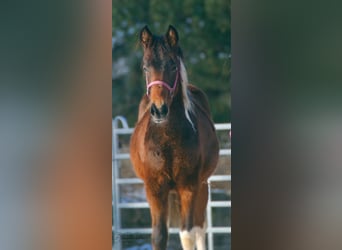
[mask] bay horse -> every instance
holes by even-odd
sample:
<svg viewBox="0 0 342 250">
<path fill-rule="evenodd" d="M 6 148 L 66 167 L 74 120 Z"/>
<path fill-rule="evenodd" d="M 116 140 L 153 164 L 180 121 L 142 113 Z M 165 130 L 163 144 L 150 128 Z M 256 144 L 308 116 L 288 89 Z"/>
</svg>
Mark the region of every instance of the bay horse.
<svg viewBox="0 0 342 250">
<path fill-rule="evenodd" d="M 154 250 L 166 250 L 168 235 L 168 222 L 177 218 L 169 218 L 169 202 L 178 202 L 168 197 L 172 193 L 176 193 L 178 200 L 180 225 L 180 240 L 184 250 L 193 250 L 196 246 L 198 250 L 206 249 L 205 241 L 206 223 L 206 208 L 208 200 L 208 179 L 216 168 L 218 159 L 219 146 L 206 95 L 198 88 L 188 83 L 187 73 L 184 65 L 182 52 L 178 42 L 178 32 L 171 24 L 164 36 L 153 35 L 146 25 L 140 32 L 140 42 L 143 48 L 143 54 L 142 67 L 145 74 L 147 93 L 143 96 L 139 106 L 138 120 L 130 140 L 130 154 L 134 170 L 137 176 L 143 180 L 152 220 L 152 231 L 151 242 Z"/>
</svg>

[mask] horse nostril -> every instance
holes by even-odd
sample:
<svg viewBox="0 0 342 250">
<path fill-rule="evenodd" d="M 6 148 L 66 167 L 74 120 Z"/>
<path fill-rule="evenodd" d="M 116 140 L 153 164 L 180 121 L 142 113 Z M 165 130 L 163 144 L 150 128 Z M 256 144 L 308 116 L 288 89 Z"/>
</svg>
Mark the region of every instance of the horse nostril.
<svg viewBox="0 0 342 250">
<path fill-rule="evenodd" d="M 150 111 L 152 116 L 158 116 L 159 112 L 155 104 L 152 104 Z"/>
<path fill-rule="evenodd" d="M 151 107 L 150 112 L 153 117 L 160 119 L 164 118 L 167 114 L 168 113 L 168 109 L 167 105 L 164 104 L 158 109 L 156 105 L 154 104 L 152 104 Z"/>
<path fill-rule="evenodd" d="M 160 111 L 161 111 L 161 115 L 166 116 L 168 112 L 168 108 L 167 105 L 163 104 Z"/>
</svg>

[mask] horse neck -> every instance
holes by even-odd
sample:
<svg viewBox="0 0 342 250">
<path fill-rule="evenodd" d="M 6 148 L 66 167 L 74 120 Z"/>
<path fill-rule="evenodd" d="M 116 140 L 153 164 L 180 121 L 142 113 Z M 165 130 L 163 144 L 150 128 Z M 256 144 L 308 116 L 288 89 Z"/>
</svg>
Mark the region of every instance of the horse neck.
<svg viewBox="0 0 342 250">
<path fill-rule="evenodd" d="M 183 96 L 188 93 L 184 93 L 183 91 L 183 87 L 185 87 L 181 84 L 185 84 L 180 78 L 180 81 L 177 88 L 171 105 L 170 112 L 174 114 L 171 114 L 176 118 L 178 122 L 182 121 L 187 123 L 187 120 L 191 125 L 194 130 L 195 130 L 194 124 L 193 122 L 193 118 L 190 118 L 191 113 L 193 113 L 191 107 L 192 107 L 189 98 L 189 96 Z M 186 102 L 190 102 L 188 104 L 184 103 Z"/>
<path fill-rule="evenodd" d="M 178 85 L 175 91 L 174 96 L 172 102 L 172 107 L 176 108 L 174 110 L 174 111 L 179 112 L 179 109 L 183 109 L 181 110 L 185 111 L 184 99 L 183 92 L 182 88 L 183 88 L 181 79 L 179 79 Z"/>
</svg>

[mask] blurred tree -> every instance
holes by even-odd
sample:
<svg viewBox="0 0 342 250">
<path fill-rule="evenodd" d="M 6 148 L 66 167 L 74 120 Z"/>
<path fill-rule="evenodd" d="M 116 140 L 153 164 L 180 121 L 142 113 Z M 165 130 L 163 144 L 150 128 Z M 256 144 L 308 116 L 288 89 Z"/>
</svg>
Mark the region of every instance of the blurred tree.
<svg viewBox="0 0 342 250">
<path fill-rule="evenodd" d="M 149 0 L 127 1 L 112 0 L 113 14 L 112 18 L 113 36 L 113 49 L 112 53 L 113 61 L 113 116 L 122 115 L 127 118 L 131 127 L 136 123 L 138 108 L 141 97 L 145 92 L 145 83 L 141 67 L 142 51 L 138 43 L 138 35 L 141 28 L 147 24 L 153 33 L 164 34 L 169 24 L 174 25 L 179 32 L 180 42 L 184 55 L 184 62 L 188 72 L 190 82 L 199 87 L 207 94 L 215 122 L 230 122 L 230 86 L 231 52 L 230 29 L 230 0 L 181 0 L 167 1 Z"/>
</svg>

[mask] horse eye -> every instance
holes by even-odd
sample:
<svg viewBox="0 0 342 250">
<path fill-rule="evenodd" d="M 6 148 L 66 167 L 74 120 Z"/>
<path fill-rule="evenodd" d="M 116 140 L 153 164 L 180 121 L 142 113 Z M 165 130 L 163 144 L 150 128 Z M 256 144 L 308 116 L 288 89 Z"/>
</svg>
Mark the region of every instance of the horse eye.
<svg viewBox="0 0 342 250">
<path fill-rule="evenodd" d="M 172 67 L 172 71 L 174 72 L 178 70 L 178 67 L 176 65 Z"/>
<path fill-rule="evenodd" d="M 147 68 L 148 67 L 143 67 L 143 71 L 146 73 L 147 72 L 149 72 Z"/>
</svg>

